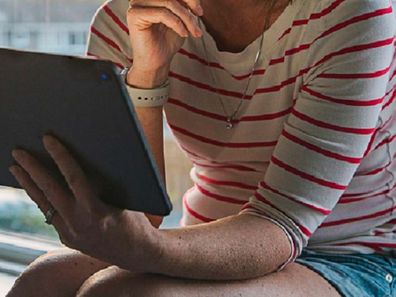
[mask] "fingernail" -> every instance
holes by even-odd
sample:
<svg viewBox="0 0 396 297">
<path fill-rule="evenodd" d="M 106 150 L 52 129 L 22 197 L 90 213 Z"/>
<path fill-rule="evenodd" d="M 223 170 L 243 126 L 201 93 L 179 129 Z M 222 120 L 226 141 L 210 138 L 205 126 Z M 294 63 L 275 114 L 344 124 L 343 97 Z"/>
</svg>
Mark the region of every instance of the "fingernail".
<svg viewBox="0 0 396 297">
<path fill-rule="evenodd" d="M 42 138 L 42 140 L 44 144 L 44 145 L 48 145 L 50 146 L 55 145 L 55 140 L 53 136 L 49 134 L 45 134 Z"/>
<path fill-rule="evenodd" d="M 202 30 L 199 28 L 198 27 L 195 31 L 196 35 L 196 37 L 201 37 L 203 34 Z"/>
<path fill-rule="evenodd" d="M 198 5 L 196 11 L 196 13 L 199 15 L 197 16 L 202 16 L 204 12 L 202 6 L 200 5 Z"/>
<path fill-rule="evenodd" d="M 18 149 L 13 149 L 11 153 L 14 158 L 16 158 L 20 157 L 23 152 L 22 150 Z"/>
<path fill-rule="evenodd" d="M 11 174 L 15 175 L 17 173 L 18 169 L 19 168 L 15 165 L 11 166 L 8 168 L 8 169 Z"/>
</svg>

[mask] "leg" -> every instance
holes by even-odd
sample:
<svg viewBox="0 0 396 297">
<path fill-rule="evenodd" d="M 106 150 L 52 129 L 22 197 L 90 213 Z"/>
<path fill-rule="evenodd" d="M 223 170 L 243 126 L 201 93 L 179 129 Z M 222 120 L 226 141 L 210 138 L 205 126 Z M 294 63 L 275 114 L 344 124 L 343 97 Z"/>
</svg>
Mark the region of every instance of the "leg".
<svg viewBox="0 0 396 297">
<path fill-rule="evenodd" d="M 185 280 L 156 275 L 135 275 L 113 266 L 103 270 L 90 277 L 83 285 L 77 293 L 76 297 L 106 297 L 110 296 L 119 297 L 229 297 L 307 297 L 340 297 L 339 293 L 323 278 L 311 270 L 300 264 L 294 263 L 289 265 L 282 271 L 277 273 L 273 273 L 258 279 L 241 281 L 223 282 Z"/>
<path fill-rule="evenodd" d="M 74 250 L 66 248 L 50 252 L 37 258 L 34 262 L 29 265 L 16 281 L 12 289 L 7 295 L 7 297 L 18 297 L 22 296 L 26 297 L 45 296 L 70 297 L 74 297 L 78 289 L 84 282 L 88 278 L 96 272 L 109 266 L 109 264 L 102 262 Z"/>
</svg>

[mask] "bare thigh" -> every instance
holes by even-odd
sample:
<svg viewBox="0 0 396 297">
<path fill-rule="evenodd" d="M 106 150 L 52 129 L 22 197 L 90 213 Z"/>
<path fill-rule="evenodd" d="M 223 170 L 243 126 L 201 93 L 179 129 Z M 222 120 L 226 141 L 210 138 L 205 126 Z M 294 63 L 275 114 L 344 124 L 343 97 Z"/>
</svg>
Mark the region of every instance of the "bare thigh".
<svg viewBox="0 0 396 297">
<path fill-rule="evenodd" d="M 340 297 L 339 293 L 323 278 L 315 272 L 297 263 L 289 264 L 282 272 L 273 273 L 263 277 L 255 279 L 242 281 L 202 281 L 188 280 L 155 275 L 136 275 L 113 266 L 98 272 L 88 279 L 79 290 L 76 297 L 106 297 L 110 296 L 115 297 L 184 297 L 186 296 L 193 297 L 286 297 L 290 296 L 297 297 Z"/>
<path fill-rule="evenodd" d="M 28 266 L 24 272 L 19 276 L 10 292 L 8 293 L 7 297 L 18 297 L 22 296 L 26 297 L 41 296 L 74 297 L 77 291 L 86 280 L 95 273 L 111 265 L 88 256 L 78 251 L 67 248 L 57 249 L 41 256 Z"/>
</svg>

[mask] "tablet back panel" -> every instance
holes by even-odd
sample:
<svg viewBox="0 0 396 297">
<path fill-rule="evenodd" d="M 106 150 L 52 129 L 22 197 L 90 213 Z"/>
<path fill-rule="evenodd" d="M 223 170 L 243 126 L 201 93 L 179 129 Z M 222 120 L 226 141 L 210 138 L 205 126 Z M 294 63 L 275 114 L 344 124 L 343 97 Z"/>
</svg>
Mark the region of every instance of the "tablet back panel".
<svg viewBox="0 0 396 297">
<path fill-rule="evenodd" d="M 168 215 L 171 209 L 171 205 L 153 158 L 149 150 L 128 95 L 113 65 L 109 62 L 63 56 L 23 52 L 5 49 L 0 49 L 0 185 L 20 187 L 8 171 L 8 167 L 14 163 L 10 153 L 13 148 L 18 147 L 29 150 L 45 164 L 59 181 L 64 182 L 55 166 L 43 148 L 41 138 L 46 133 L 50 133 L 58 137 L 69 149 L 81 164 L 102 200 L 117 207 L 160 215 Z"/>
</svg>

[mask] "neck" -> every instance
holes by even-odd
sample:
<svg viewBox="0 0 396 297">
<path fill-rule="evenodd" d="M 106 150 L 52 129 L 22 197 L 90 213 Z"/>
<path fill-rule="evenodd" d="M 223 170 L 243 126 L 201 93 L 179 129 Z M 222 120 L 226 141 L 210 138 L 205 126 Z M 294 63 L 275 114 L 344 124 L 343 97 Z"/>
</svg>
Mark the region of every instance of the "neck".
<svg viewBox="0 0 396 297">
<path fill-rule="evenodd" d="M 240 14 L 246 11 L 257 10 L 262 11 L 266 10 L 273 0 L 215 0 L 217 1 L 209 0 L 201 0 L 202 6 L 208 8 L 212 10 L 216 10 L 217 14 L 223 15 L 230 14 Z M 279 3 L 284 1 L 276 0 L 274 1 Z"/>
<path fill-rule="evenodd" d="M 283 9 L 286 7 L 289 0 L 207 0 L 202 0 L 202 5 L 204 9 L 205 13 L 202 19 L 208 31 L 216 41 L 219 50 L 234 52 L 240 52 L 249 44 L 262 34 L 266 20 L 270 18 L 270 26 Z M 273 9 L 270 11 L 273 1 L 275 1 Z"/>
</svg>

